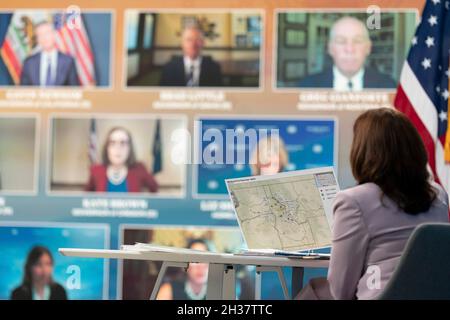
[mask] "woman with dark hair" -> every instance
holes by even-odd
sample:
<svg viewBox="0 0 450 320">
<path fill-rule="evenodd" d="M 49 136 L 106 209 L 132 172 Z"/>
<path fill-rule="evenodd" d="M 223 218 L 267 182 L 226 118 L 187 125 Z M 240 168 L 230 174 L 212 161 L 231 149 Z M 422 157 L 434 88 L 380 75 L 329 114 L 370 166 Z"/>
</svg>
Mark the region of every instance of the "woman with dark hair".
<svg viewBox="0 0 450 320">
<path fill-rule="evenodd" d="M 84 191 L 109 192 L 141 192 L 144 188 L 152 192 L 157 192 L 158 188 L 158 184 L 152 174 L 148 172 L 144 165 L 136 161 L 132 137 L 129 131 L 121 127 L 114 127 L 108 132 L 106 140 L 102 150 L 102 164 L 91 166 L 89 181 Z"/>
<path fill-rule="evenodd" d="M 423 143 L 417 131 L 407 117 L 401 113 L 392 109 L 383 108 L 366 112 L 359 116 L 354 125 L 354 135 L 350 157 L 351 168 L 358 185 L 338 193 L 333 206 L 334 218 L 331 257 L 327 279 L 314 279 L 298 294 L 297 299 L 374 299 L 381 293 L 394 271 L 404 250 L 406 243 L 412 232 L 419 224 L 433 222 L 448 222 L 448 196 L 440 186 L 432 181 L 427 168 L 427 154 Z"/>
<path fill-rule="evenodd" d="M 67 296 L 64 288 L 59 284 L 53 281 L 52 276 L 54 263 L 52 255 L 48 249 L 42 246 L 36 246 L 31 249 L 26 260 L 23 281 L 20 286 L 13 290 L 11 297 L 12 300 L 66 300 Z"/>
</svg>

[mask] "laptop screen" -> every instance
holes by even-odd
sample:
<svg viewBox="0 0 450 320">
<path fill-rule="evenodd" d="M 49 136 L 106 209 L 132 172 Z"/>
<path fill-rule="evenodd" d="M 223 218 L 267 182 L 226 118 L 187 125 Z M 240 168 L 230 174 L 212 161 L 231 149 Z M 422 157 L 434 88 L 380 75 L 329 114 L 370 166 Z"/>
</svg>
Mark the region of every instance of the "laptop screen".
<svg viewBox="0 0 450 320">
<path fill-rule="evenodd" d="M 270 249 L 290 251 L 309 250 L 331 246 L 332 208 L 333 201 L 339 188 L 333 167 L 322 168 L 285 172 L 267 176 L 257 176 L 225 180 L 228 190 L 241 231 L 249 249 Z"/>
</svg>

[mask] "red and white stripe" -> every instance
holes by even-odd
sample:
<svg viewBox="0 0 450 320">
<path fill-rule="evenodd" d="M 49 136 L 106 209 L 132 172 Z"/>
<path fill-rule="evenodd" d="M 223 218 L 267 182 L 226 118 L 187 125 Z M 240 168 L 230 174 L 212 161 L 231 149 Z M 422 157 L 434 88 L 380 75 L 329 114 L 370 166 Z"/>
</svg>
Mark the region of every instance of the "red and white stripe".
<svg viewBox="0 0 450 320">
<path fill-rule="evenodd" d="M 95 77 L 94 58 L 89 39 L 83 23 L 82 19 L 78 19 L 76 26 L 66 23 L 56 31 L 56 41 L 58 50 L 64 53 L 71 55 L 75 60 L 78 75 L 81 85 L 86 86 L 93 86 L 96 84 Z M 22 18 L 32 19 L 33 23 L 46 20 L 51 20 L 49 13 L 44 11 L 24 11 L 20 10 L 14 14 L 4 42 L 0 48 L 0 52 L 15 83 L 19 85 L 21 71 L 23 62 L 28 55 L 33 53 L 29 50 L 27 40 L 24 35 L 16 30 L 22 28 Z"/>
<path fill-rule="evenodd" d="M 436 108 L 423 88 L 412 70 L 407 60 L 403 67 L 397 93 L 394 104 L 397 109 L 407 115 L 419 132 L 425 145 L 428 155 L 429 165 L 432 171 L 436 181 L 440 183 L 448 193 L 450 190 L 450 165 L 446 164 L 444 158 L 444 153 L 445 135 L 438 138 L 438 126 L 439 116 Z"/>
<path fill-rule="evenodd" d="M 93 130 L 91 125 L 91 127 L 89 137 L 89 148 L 88 152 L 89 160 L 91 165 L 98 163 L 97 150 L 98 145 L 97 140 L 97 135 L 96 131 Z M 92 120 L 90 121 L 94 121 L 96 120 Z"/>
<path fill-rule="evenodd" d="M 70 27 L 67 23 L 57 31 L 57 35 L 56 39 L 58 50 L 71 55 L 76 61 L 77 72 L 81 85 L 86 86 L 95 85 L 94 57 L 91 49 L 86 31 L 82 22 L 81 21 L 79 27 Z"/>
</svg>

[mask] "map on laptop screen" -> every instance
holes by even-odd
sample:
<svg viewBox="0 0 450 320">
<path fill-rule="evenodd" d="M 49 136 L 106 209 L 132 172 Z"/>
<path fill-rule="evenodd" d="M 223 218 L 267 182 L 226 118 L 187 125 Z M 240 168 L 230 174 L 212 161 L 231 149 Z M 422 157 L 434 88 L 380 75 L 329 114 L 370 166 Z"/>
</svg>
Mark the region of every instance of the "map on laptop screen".
<svg viewBox="0 0 450 320">
<path fill-rule="evenodd" d="M 258 249 L 268 249 L 288 251 L 296 251 L 309 250 L 331 246 L 332 208 L 332 204 L 339 187 L 332 167 L 285 172 L 267 176 L 258 176 L 225 180 L 228 191 L 244 238 L 249 250 Z"/>
</svg>

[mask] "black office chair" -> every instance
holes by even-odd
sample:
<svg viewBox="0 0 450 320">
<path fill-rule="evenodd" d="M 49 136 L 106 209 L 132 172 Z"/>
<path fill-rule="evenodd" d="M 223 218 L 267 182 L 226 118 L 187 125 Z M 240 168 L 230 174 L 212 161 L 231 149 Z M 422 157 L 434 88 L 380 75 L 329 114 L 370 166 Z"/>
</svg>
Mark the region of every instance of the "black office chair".
<svg viewBox="0 0 450 320">
<path fill-rule="evenodd" d="M 395 271 L 383 291 L 378 298 L 382 300 L 390 300 L 439 299 L 450 299 L 450 224 L 440 223 L 442 224 L 423 224 L 416 228 L 408 241 L 405 250 Z"/>
</svg>

